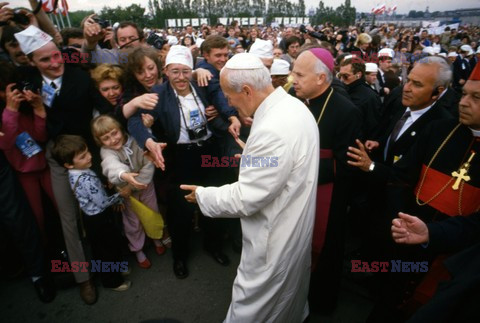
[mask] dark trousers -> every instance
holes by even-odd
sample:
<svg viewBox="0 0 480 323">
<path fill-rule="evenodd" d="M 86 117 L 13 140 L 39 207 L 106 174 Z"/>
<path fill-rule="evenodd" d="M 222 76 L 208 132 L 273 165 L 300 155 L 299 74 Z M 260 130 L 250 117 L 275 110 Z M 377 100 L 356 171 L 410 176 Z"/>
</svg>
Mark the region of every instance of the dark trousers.
<svg viewBox="0 0 480 323">
<path fill-rule="evenodd" d="M 208 143 L 200 147 L 195 145 L 176 145 L 175 148 L 173 162 L 173 175 L 169 184 L 169 188 L 167 193 L 168 201 L 167 219 L 172 240 L 172 247 L 173 259 L 186 261 L 188 254 L 193 215 L 197 206 L 186 201 L 184 196 L 189 193 L 178 188 L 182 184 L 191 184 L 204 186 L 208 186 L 215 175 L 215 169 L 201 167 L 202 163 L 201 155 L 215 155 L 216 148 L 213 140 Z M 217 219 L 213 219 L 202 216 L 201 221 L 204 232 L 204 248 L 210 251 L 220 250 L 222 243 L 222 231 L 223 227 L 222 222 Z"/>
<path fill-rule="evenodd" d="M 109 208 L 103 212 L 93 216 L 84 216 L 84 221 L 85 229 L 87 234 L 88 240 L 91 245 L 93 260 L 99 260 L 102 262 L 118 262 L 122 260 L 121 251 L 121 247 L 122 241 L 118 231 L 116 229 L 113 219 L 113 215 Z M 101 271 L 100 275 L 103 286 L 107 288 L 115 288 L 122 284 L 124 280 L 120 272 L 105 272 Z"/>
<path fill-rule="evenodd" d="M 27 272 L 30 276 L 42 276 L 44 273 L 43 260 L 44 262 L 44 252 L 39 229 L 29 205 L 24 192 L 17 178 L 5 159 L 2 152 L 0 154 L 0 226 L 11 238 L 17 247 L 26 266 Z"/>
</svg>

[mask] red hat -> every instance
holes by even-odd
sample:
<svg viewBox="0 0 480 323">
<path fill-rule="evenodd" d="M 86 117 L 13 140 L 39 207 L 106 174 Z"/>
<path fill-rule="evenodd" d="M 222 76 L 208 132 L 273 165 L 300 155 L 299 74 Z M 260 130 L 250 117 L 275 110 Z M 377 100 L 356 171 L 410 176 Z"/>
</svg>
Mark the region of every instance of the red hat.
<svg viewBox="0 0 480 323">
<path fill-rule="evenodd" d="M 313 48 L 309 50 L 309 51 L 325 64 L 330 71 L 333 72 L 334 64 L 334 60 L 332 55 L 328 50 L 321 48 Z"/>
<path fill-rule="evenodd" d="M 476 64 L 476 65 L 473 71 L 472 71 L 468 80 L 479 81 L 480 81 L 480 64 Z"/>
</svg>

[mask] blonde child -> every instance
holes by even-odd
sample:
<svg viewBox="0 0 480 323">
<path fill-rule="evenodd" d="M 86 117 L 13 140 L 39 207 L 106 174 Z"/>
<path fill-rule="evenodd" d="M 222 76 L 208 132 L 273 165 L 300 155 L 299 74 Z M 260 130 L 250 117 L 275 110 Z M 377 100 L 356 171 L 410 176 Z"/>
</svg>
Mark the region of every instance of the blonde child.
<svg viewBox="0 0 480 323">
<path fill-rule="evenodd" d="M 103 174 L 107 177 L 110 182 L 118 188 L 122 188 L 128 185 L 131 190 L 132 196 L 153 210 L 158 212 L 158 208 L 155 190 L 152 180 L 155 168 L 153 164 L 148 160 L 133 138 L 127 135 L 118 121 L 112 117 L 107 115 L 102 115 L 92 120 L 92 132 L 95 140 L 101 148 L 102 168 Z M 125 207 L 122 213 L 125 234 L 129 242 L 129 249 L 135 253 L 139 267 L 147 269 L 151 267 L 151 263 L 143 251 L 145 240 L 145 232 L 138 218 L 132 209 L 131 204 L 129 199 L 125 199 Z M 160 255 L 166 252 L 161 240 L 154 239 L 156 253 Z"/>
</svg>

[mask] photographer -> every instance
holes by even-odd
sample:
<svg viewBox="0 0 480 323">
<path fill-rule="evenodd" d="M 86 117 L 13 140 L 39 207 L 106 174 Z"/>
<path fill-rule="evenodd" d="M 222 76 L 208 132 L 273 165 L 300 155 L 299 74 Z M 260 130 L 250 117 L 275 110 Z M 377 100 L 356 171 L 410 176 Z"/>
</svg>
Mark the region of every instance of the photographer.
<svg viewBox="0 0 480 323">
<path fill-rule="evenodd" d="M 104 42 L 106 37 L 108 38 L 110 30 L 109 22 L 96 18 L 94 13 L 88 17 L 84 22 L 84 26 L 83 28 L 85 40 L 82 47 L 82 53 L 88 53 L 90 62 L 99 64 L 101 63 L 116 64 L 125 63 L 127 57 L 123 50 L 123 49 L 139 47 L 145 44 L 145 40 L 144 33 L 135 23 L 127 21 L 121 23 L 113 31 L 113 40 L 115 41 L 116 47 L 110 49 L 106 48 L 102 48 L 98 45 L 100 41 Z"/>
<path fill-rule="evenodd" d="M 215 156 L 216 145 L 206 112 L 209 105 L 203 91 L 191 82 L 192 76 L 193 61 L 190 50 L 183 46 L 172 46 L 166 58 L 166 74 L 169 81 L 159 86 L 154 86 L 152 90 L 158 94 L 158 102 L 153 110 L 140 110 L 128 120 L 128 129 L 141 148 L 146 148 L 157 166 L 166 171 L 169 179 L 167 220 L 172 237 L 172 248 L 174 261 L 173 270 L 176 277 L 180 279 L 186 278 L 189 274 L 186 263 L 188 256 L 191 225 L 194 211 L 194 207 L 185 200 L 184 193 L 179 189 L 179 185 L 188 182 L 201 182 L 208 185 L 211 180 L 217 178 L 211 174 L 212 168 L 201 168 L 202 160 L 201 155 Z M 218 227 L 218 220 L 203 218 L 205 232 L 204 247 L 218 263 L 225 266 L 229 264 L 229 258 L 221 252 L 222 239 Z M 142 122 L 142 113 L 148 113 L 154 116 L 154 121 L 151 134 Z M 168 143 L 167 151 L 172 158 L 164 159 L 162 151 Z"/>
<path fill-rule="evenodd" d="M 61 44 L 62 38 L 60 34 L 46 14 L 41 8 L 42 1 L 38 2 L 35 0 L 28 0 L 33 10 L 33 11 L 23 8 L 19 8 L 13 9 L 6 7 L 10 3 L 6 2 L 0 2 L 0 27 L 7 26 L 16 26 L 22 29 L 26 29 L 27 27 L 32 25 L 41 29 L 52 36 L 57 44 Z"/>
</svg>

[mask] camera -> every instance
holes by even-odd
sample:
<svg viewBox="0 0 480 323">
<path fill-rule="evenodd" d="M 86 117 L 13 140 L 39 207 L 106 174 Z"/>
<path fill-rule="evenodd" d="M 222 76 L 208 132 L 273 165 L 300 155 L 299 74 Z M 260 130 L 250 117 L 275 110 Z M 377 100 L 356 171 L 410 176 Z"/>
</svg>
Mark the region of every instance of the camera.
<svg viewBox="0 0 480 323">
<path fill-rule="evenodd" d="M 30 21 L 28 17 L 18 9 L 14 11 L 13 16 L 11 20 L 17 24 L 20 25 L 29 25 L 30 23 Z"/>
<path fill-rule="evenodd" d="M 192 140 L 200 139 L 206 136 L 207 134 L 207 129 L 205 124 L 201 124 L 197 126 L 196 126 L 193 128 L 191 128 L 187 129 L 188 135 L 189 135 L 189 139 Z"/>
<path fill-rule="evenodd" d="M 152 32 L 148 35 L 148 36 L 146 40 L 147 43 L 153 47 L 159 50 L 161 50 L 163 47 L 167 42 L 164 38 L 157 35 L 156 33 Z"/>
<path fill-rule="evenodd" d="M 12 91 L 16 89 L 20 91 L 25 91 L 29 90 L 35 93 L 38 93 L 39 89 L 34 83 L 26 81 L 20 81 L 16 83 L 16 84 L 12 89 Z"/>
<path fill-rule="evenodd" d="M 110 27 L 110 22 L 106 20 L 101 19 L 101 18 L 96 17 L 92 19 L 94 20 L 94 21 L 100 25 L 102 29 L 104 29 Z"/>
</svg>

